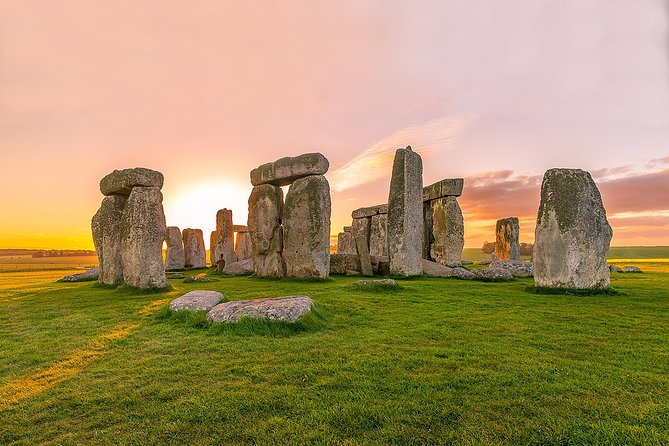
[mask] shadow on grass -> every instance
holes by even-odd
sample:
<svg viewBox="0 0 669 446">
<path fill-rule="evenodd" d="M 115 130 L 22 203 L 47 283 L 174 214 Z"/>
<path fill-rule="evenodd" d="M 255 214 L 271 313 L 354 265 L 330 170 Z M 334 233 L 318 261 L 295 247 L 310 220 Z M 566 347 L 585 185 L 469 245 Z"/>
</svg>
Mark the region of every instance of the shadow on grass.
<svg viewBox="0 0 669 446">
<path fill-rule="evenodd" d="M 613 288 L 612 287 L 604 289 L 589 289 L 567 288 L 538 287 L 534 286 L 527 286 L 525 291 L 533 294 L 548 295 L 557 295 L 580 296 L 621 296 L 626 294 Z"/>
<path fill-rule="evenodd" d="M 301 334 L 321 331 L 326 329 L 329 316 L 328 311 L 317 305 L 312 307 L 311 311 L 294 323 L 246 317 L 235 323 L 213 323 L 207 320 L 205 311 L 196 312 L 184 310 L 176 312 L 171 311 L 169 307 L 165 307 L 155 314 L 155 320 L 160 323 L 169 323 L 180 326 L 203 330 L 212 335 L 227 334 L 244 337 L 256 336 L 277 337 L 283 338 Z"/>
</svg>

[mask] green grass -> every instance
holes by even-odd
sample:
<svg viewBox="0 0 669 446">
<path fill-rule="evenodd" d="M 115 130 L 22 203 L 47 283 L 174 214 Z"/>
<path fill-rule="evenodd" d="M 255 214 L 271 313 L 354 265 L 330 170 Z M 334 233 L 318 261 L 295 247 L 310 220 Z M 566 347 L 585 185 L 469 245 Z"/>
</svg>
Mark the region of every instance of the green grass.
<svg viewBox="0 0 669 446">
<path fill-rule="evenodd" d="M 529 444 L 533 445 L 612 444 L 669 444 L 669 264 L 656 263 L 643 274 L 613 274 L 612 285 L 621 295 L 575 296 L 528 293 L 531 278 L 498 284 L 450 279 L 418 279 L 402 281 L 398 290 L 363 290 L 349 286 L 360 277 L 337 278 L 321 282 L 221 277 L 219 282 L 186 284 L 177 279 L 170 281 L 174 289 L 168 293 L 146 294 L 96 286 L 92 283 L 54 283 L 63 273 L 41 272 L 0 275 L 0 388 L 41 371 L 124 323 L 137 325 L 128 337 L 108 342 L 107 350 L 73 376 L 0 413 L 0 444 L 295 444 L 464 444 Z M 220 290 L 228 300 L 307 294 L 317 303 L 316 311 L 295 325 L 247 320 L 231 326 L 209 324 L 201 313 L 170 314 L 166 309 L 168 300 L 194 289 Z M 139 314 L 149 303 L 166 298 L 153 314 Z"/>
</svg>

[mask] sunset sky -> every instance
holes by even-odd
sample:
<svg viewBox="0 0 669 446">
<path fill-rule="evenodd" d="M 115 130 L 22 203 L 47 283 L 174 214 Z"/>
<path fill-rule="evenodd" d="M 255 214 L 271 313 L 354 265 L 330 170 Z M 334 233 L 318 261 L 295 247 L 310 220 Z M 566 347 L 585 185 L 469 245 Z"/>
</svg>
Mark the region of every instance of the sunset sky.
<svg viewBox="0 0 669 446">
<path fill-rule="evenodd" d="M 467 247 L 476 247 L 493 238 L 496 218 L 520 216 L 522 241 L 532 242 L 542 173 L 551 166 L 589 169 L 600 188 L 614 233 L 613 245 L 669 245 L 669 0 L 405 0 L 280 1 L 6 0 L 0 2 L 0 248 L 92 248 L 90 220 L 102 201 L 97 182 L 112 169 L 141 166 L 159 170 L 165 175 L 164 204 L 168 225 L 203 228 L 207 245 L 218 208 L 233 208 L 235 223 L 245 224 L 250 169 L 281 157 L 318 150 L 330 160 L 329 178 L 333 200 L 332 233 L 349 224 L 352 209 L 386 202 L 394 150 L 409 144 L 423 156 L 425 184 L 452 177 L 466 177 L 461 204 L 465 215 Z"/>
</svg>

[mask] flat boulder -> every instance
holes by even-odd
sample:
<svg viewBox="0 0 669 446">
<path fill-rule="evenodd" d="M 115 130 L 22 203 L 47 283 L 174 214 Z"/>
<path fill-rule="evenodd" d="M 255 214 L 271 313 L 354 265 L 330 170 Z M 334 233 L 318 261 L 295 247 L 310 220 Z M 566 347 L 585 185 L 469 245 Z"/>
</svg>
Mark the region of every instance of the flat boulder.
<svg viewBox="0 0 669 446">
<path fill-rule="evenodd" d="M 115 170 L 104 177 L 100 182 L 100 190 L 104 196 L 115 195 L 130 195 L 132 188 L 137 186 L 142 187 L 156 187 L 160 190 L 164 183 L 164 178 L 162 173 L 157 171 L 145 168 L 128 168 L 130 169 Z"/>
<path fill-rule="evenodd" d="M 433 261 L 422 259 L 423 270 L 423 274 L 430 277 L 453 277 L 466 280 L 474 278 L 474 273 L 462 267 L 449 267 Z"/>
<path fill-rule="evenodd" d="M 642 271 L 641 269 L 636 266 L 625 266 L 624 268 L 624 272 L 627 273 L 641 273 Z"/>
<path fill-rule="evenodd" d="M 224 267 L 223 272 L 226 274 L 236 276 L 250 275 L 254 273 L 254 264 L 252 258 L 247 259 L 228 264 Z"/>
<path fill-rule="evenodd" d="M 323 175 L 329 170 L 329 162 L 326 157 L 319 153 L 308 153 L 294 157 L 285 157 L 271 163 L 266 163 L 251 171 L 250 176 L 251 182 L 253 186 L 265 184 L 270 184 L 276 186 L 284 186 L 289 185 L 296 180 L 307 176 L 316 175 Z"/>
<path fill-rule="evenodd" d="M 208 320 L 215 323 L 228 323 L 237 322 L 243 317 L 248 317 L 256 319 L 264 319 L 288 322 L 294 322 L 310 311 L 314 303 L 311 298 L 304 296 L 288 296 L 284 297 L 255 299 L 227 302 L 217 305 L 208 312 L 207 317 Z"/>
<path fill-rule="evenodd" d="M 623 271 L 623 269 L 618 266 L 614 265 L 609 265 L 609 268 L 610 272 L 622 273 Z"/>
<path fill-rule="evenodd" d="M 187 310 L 194 311 L 208 311 L 212 309 L 224 299 L 224 295 L 221 293 L 216 291 L 202 290 L 193 290 L 178 298 L 173 300 L 170 304 L 170 310 L 175 311 Z"/>
<path fill-rule="evenodd" d="M 372 287 L 376 286 L 387 287 L 399 287 L 396 281 L 392 279 L 379 279 L 377 280 L 360 280 L 353 282 L 352 286 L 363 287 Z"/>
<path fill-rule="evenodd" d="M 430 185 L 423 187 L 423 201 L 429 201 L 448 196 L 457 197 L 461 195 L 462 193 L 464 183 L 464 179 L 460 178 L 453 179 L 445 179 Z"/>
<path fill-rule="evenodd" d="M 533 266 L 532 262 L 527 262 L 508 260 L 500 260 L 492 263 L 491 267 L 506 269 L 511 273 L 513 277 L 525 278 L 526 277 L 533 277 Z"/>
<path fill-rule="evenodd" d="M 491 281 L 508 281 L 513 279 L 513 273 L 507 269 L 500 267 L 491 265 L 483 269 L 473 271 L 474 277 L 476 279 Z"/>
<path fill-rule="evenodd" d="M 64 282 L 73 282 L 88 281 L 97 280 L 100 274 L 100 267 L 96 267 L 88 270 L 84 272 L 76 274 L 64 276 L 61 280 Z"/>
</svg>

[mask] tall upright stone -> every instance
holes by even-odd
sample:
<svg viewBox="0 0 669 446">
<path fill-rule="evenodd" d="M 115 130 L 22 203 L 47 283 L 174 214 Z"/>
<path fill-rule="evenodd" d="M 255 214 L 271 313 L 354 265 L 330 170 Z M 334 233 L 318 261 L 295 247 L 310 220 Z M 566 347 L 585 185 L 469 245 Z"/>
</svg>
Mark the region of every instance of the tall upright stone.
<svg viewBox="0 0 669 446">
<path fill-rule="evenodd" d="M 286 265 L 286 274 L 291 277 L 320 278 L 328 277 L 330 269 L 330 229 L 331 203 L 329 183 L 323 175 L 313 175 L 295 180 L 291 185 L 286 196 L 283 219 L 284 241 L 283 257 Z"/>
<path fill-rule="evenodd" d="M 283 212 L 283 192 L 280 187 L 269 184 L 261 184 L 253 188 L 248 201 L 249 210 L 248 219 L 248 228 L 251 241 L 255 274 L 259 276 L 281 277 L 285 276 L 285 264 L 282 256 L 283 246 L 283 230 L 281 224 Z"/>
<path fill-rule="evenodd" d="M 388 241 L 387 234 L 388 214 L 386 213 L 373 215 L 370 220 L 369 251 L 371 256 L 388 256 Z"/>
<path fill-rule="evenodd" d="M 219 232 L 215 230 L 210 233 L 210 246 L 209 250 L 210 256 L 210 262 L 212 266 L 215 266 L 222 256 L 219 254 L 220 246 L 219 242 L 220 242 Z"/>
<path fill-rule="evenodd" d="M 165 263 L 166 270 L 170 271 L 175 270 L 180 270 L 185 268 L 185 258 L 183 240 L 180 229 L 174 226 L 168 226 L 166 229 L 166 235 L 165 240 L 167 245 Z"/>
<path fill-rule="evenodd" d="M 129 285 L 140 288 L 164 288 L 168 285 L 162 254 L 162 248 L 166 230 L 166 225 L 162 202 L 162 194 L 159 187 L 150 187 L 134 186 L 131 191 L 126 203 L 122 217 L 124 223 L 122 243 L 123 275 L 124 282 Z"/>
<path fill-rule="evenodd" d="M 509 260 L 516 261 L 520 260 L 519 226 L 519 219 L 516 217 L 510 217 L 502 219 L 496 221 L 496 232 L 495 253 L 499 260 Z"/>
<path fill-rule="evenodd" d="M 185 268 L 206 268 L 206 252 L 202 230 L 198 229 L 187 228 L 183 230 L 182 234 L 184 246 L 185 260 Z"/>
<path fill-rule="evenodd" d="M 538 211 L 533 259 L 535 285 L 541 287 L 587 289 L 607 289 L 610 285 L 610 274 L 606 261 L 606 257 L 612 236 L 612 230 L 608 222 L 599 190 L 588 172 L 577 169 L 551 169 L 545 172 L 542 184 L 540 205 Z"/>
<path fill-rule="evenodd" d="M 127 196 L 123 195 L 108 195 L 103 200 L 101 206 L 93 218 L 91 224 L 93 239 L 99 262 L 100 271 L 99 282 L 109 285 L 115 285 L 123 283 L 123 273 L 122 242 L 124 222 L 122 218 L 124 208 L 127 201 Z"/>
<path fill-rule="evenodd" d="M 354 254 L 355 252 L 354 242 L 353 241 L 351 231 L 347 232 L 345 231 L 338 234 L 337 243 L 337 254 Z"/>
<path fill-rule="evenodd" d="M 226 265 L 228 265 L 237 261 L 235 254 L 233 223 L 233 218 L 232 211 L 228 209 L 222 209 L 217 212 L 216 219 L 217 247 L 216 251 L 217 257 L 212 263 L 216 263 L 220 260 L 224 260 Z"/>
<path fill-rule="evenodd" d="M 362 217 L 360 218 L 353 218 L 351 228 L 352 240 L 353 246 L 357 246 L 358 241 L 358 237 L 362 237 L 369 250 L 369 244 L 371 232 L 371 217 Z"/>
<path fill-rule="evenodd" d="M 441 198 L 430 201 L 431 215 L 430 223 L 432 226 L 431 232 L 432 240 L 430 247 L 430 256 L 435 262 L 452 267 L 461 265 L 461 256 L 464 245 L 464 218 L 460 207 L 455 196 L 446 196 Z"/>
<path fill-rule="evenodd" d="M 247 230 L 237 232 L 235 244 L 235 255 L 238 261 L 240 261 L 248 259 L 252 259 L 253 255 L 252 250 L 251 238 Z"/>
<path fill-rule="evenodd" d="M 422 162 L 421 157 L 408 146 L 406 149 L 397 149 L 394 161 L 388 203 L 388 249 L 390 261 L 390 274 L 398 276 L 413 276 L 422 274 L 423 202 Z"/>
</svg>

